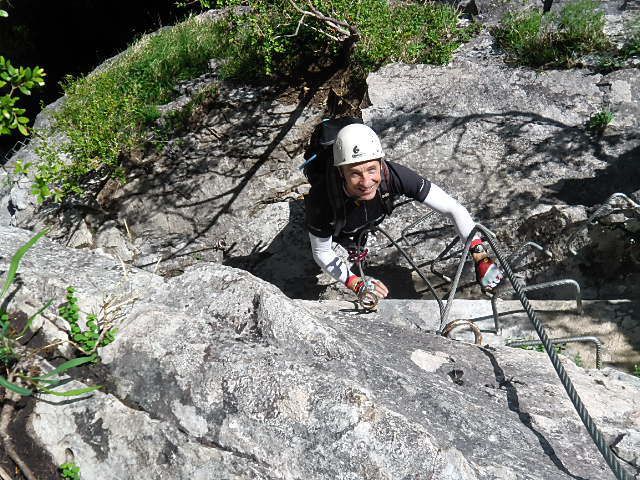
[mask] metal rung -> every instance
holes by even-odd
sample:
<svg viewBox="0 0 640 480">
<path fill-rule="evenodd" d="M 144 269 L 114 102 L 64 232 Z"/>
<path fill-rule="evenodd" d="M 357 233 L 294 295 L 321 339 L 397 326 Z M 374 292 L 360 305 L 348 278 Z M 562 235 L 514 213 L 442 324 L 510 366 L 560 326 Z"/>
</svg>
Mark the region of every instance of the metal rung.
<svg viewBox="0 0 640 480">
<path fill-rule="evenodd" d="M 552 344 L 559 344 L 579 342 L 585 342 L 594 343 L 596 350 L 596 368 L 601 370 L 602 366 L 601 352 L 602 342 L 596 336 L 576 336 L 574 337 L 566 337 L 549 339 Z M 533 346 L 542 345 L 544 344 L 539 340 L 523 340 L 521 341 L 515 341 L 506 343 L 505 345 L 511 347 Z"/>
<path fill-rule="evenodd" d="M 537 250 L 541 252 L 549 258 L 552 259 L 553 255 L 550 251 L 546 249 L 537 243 L 529 241 L 519 247 L 507 258 L 507 262 L 508 262 L 515 267 L 516 261 L 518 261 L 524 256 L 527 249 L 529 248 Z"/>
<path fill-rule="evenodd" d="M 581 290 L 578 282 L 572 279 L 564 279 L 560 280 L 524 286 L 522 289 L 524 292 L 528 292 L 547 289 L 567 285 L 574 287 L 575 291 L 576 307 L 577 313 L 581 315 L 583 312 Z M 508 290 L 492 296 L 491 301 L 491 306 L 493 314 L 495 333 L 498 334 L 501 330 L 499 319 L 499 314 L 497 308 L 497 300 L 502 297 L 516 293 L 514 290 Z"/>
</svg>

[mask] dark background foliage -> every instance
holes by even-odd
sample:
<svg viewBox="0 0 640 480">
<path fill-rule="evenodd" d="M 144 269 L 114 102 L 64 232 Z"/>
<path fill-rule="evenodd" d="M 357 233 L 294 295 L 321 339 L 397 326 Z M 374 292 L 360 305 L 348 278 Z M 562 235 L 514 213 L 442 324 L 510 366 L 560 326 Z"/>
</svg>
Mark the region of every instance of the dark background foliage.
<svg viewBox="0 0 640 480">
<path fill-rule="evenodd" d="M 171 25 L 199 8 L 199 4 L 186 8 L 177 7 L 174 0 L 134 1 L 116 0 L 67 0 L 63 2 L 55 2 L 48 0 L 13 0 L 0 3 L 0 7 L 9 12 L 9 17 L 0 20 L 0 54 L 9 59 L 14 66 L 42 66 L 47 74 L 45 87 L 36 91 L 32 97 L 20 100 L 19 105 L 27 109 L 27 114 L 32 120 L 39 110 L 41 104 L 48 104 L 63 95 L 59 83 L 66 74 L 75 76 L 87 73 L 108 58 L 123 50 L 142 34 L 153 31 L 164 25 Z M 17 135 L 0 137 L 0 164 L 4 163 L 4 154 L 22 137 Z"/>
</svg>

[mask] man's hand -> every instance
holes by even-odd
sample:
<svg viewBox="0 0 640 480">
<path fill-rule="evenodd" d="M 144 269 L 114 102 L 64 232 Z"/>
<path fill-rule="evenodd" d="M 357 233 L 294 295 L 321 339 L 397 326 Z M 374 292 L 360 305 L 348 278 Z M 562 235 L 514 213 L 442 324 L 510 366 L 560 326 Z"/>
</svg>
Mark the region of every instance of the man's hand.
<svg viewBox="0 0 640 480">
<path fill-rule="evenodd" d="M 477 239 L 472 242 L 470 249 L 475 265 L 476 280 L 480 285 L 483 291 L 490 292 L 499 285 L 505 275 L 502 271 L 489 256 L 484 245 L 480 239 Z"/>
<path fill-rule="evenodd" d="M 486 256 L 475 264 L 476 279 L 480 285 L 483 291 L 491 291 L 500 284 L 504 276 L 502 270 L 487 256 Z"/>
<path fill-rule="evenodd" d="M 374 294 L 381 299 L 387 297 L 389 292 L 387 287 L 380 281 L 372 277 L 367 277 L 366 284 L 360 276 L 353 275 L 346 281 L 346 286 L 351 290 L 358 295 L 365 289 Z"/>
</svg>

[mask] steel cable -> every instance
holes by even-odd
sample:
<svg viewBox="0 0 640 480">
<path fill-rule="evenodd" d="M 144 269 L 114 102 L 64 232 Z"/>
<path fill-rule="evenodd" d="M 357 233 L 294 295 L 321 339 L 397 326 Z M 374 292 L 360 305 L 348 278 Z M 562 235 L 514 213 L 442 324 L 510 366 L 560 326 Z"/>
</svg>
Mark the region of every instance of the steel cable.
<svg viewBox="0 0 640 480">
<path fill-rule="evenodd" d="M 447 298 L 446 307 L 443 308 L 443 303 L 429 282 L 402 247 L 390 237 L 386 231 L 377 226 L 371 229 L 380 231 L 397 249 L 417 272 L 427 285 L 436 299 L 440 309 L 441 317 L 440 327 L 437 333 L 441 334 L 449 327 L 446 323 L 455 295 L 474 234 L 479 231 L 491 247 L 505 274 L 509 280 L 524 309 L 532 323 L 559 378 L 575 409 L 599 451 L 618 480 L 632 480 L 606 443 L 603 436 L 596 426 L 566 372 L 542 324 L 538 319 L 525 293 L 526 288 L 515 276 L 505 256 L 498 246 L 496 238 L 492 231 L 480 224 L 476 224 L 467 238 L 451 288 Z"/>
<path fill-rule="evenodd" d="M 561 382 L 586 428 L 600 452 L 618 480 L 632 480 L 606 443 L 603 436 L 596 426 L 574 387 L 541 323 L 538 319 L 524 292 L 524 287 L 514 275 L 505 257 L 487 228 L 477 223 L 468 238 L 467 244 L 470 244 L 474 232 L 479 231 L 485 236 L 485 240 L 489 243 L 504 272 L 511 283 L 515 292 L 519 298 L 539 337 Z M 459 267 L 456 279 L 458 279 L 468 252 L 468 245 L 466 245 Z M 448 312 L 451 299 L 447 303 L 446 313 Z"/>
<path fill-rule="evenodd" d="M 395 241 L 392 238 L 386 231 L 382 229 L 378 226 L 374 226 L 374 231 L 378 231 L 384 235 L 399 252 L 400 252 L 410 265 L 417 273 L 427 286 L 428 289 L 435 299 L 438 305 L 441 317 L 442 318 L 444 314 L 444 305 L 441 298 L 437 294 L 434 288 L 428 279 L 403 248 Z"/>
</svg>

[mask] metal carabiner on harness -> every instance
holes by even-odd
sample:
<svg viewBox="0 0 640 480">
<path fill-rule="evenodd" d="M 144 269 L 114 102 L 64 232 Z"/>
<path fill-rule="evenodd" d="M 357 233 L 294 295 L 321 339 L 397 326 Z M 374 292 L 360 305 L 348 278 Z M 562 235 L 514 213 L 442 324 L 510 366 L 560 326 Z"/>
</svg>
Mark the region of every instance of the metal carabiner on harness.
<svg viewBox="0 0 640 480">
<path fill-rule="evenodd" d="M 373 311 L 377 310 L 378 303 L 379 299 L 377 295 L 373 292 L 365 287 L 357 294 L 358 302 L 364 309 L 369 311 Z"/>
<path fill-rule="evenodd" d="M 348 251 L 348 262 L 361 263 L 365 262 L 366 258 L 368 257 L 369 251 L 368 249 L 362 249 L 350 248 Z"/>
</svg>

